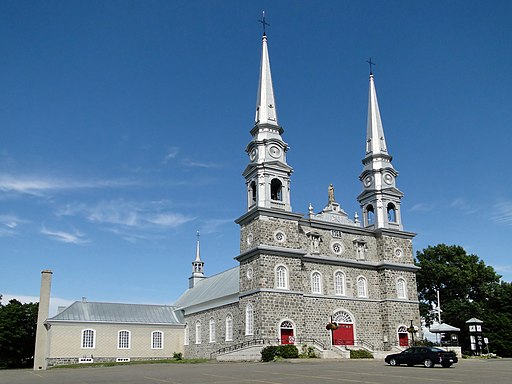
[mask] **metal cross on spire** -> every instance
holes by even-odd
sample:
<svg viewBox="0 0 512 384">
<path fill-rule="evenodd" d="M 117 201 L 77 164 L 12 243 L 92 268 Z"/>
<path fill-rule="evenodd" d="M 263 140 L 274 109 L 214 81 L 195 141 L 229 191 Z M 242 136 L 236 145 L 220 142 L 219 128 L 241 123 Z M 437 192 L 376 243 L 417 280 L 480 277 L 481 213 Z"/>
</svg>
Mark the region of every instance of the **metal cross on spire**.
<svg viewBox="0 0 512 384">
<path fill-rule="evenodd" d="M 261 23 L 262 23 L 263 27 L 263 35 L 266 36 L 266 26 L 270 26 L 270 24 L 265 21 L 265 11 L 263 11 L 262 14 L 262 18 L 261 20 L 257 20 Z"/>
<path fill-rule="evenodd" d="M 372 61 L 370 56 L 369 60 L 365 61 L 370 65 L 370 75 L 373 75 L 373 70 L 372 66 L 377 65 L 373 62 Z"/>
</svg>

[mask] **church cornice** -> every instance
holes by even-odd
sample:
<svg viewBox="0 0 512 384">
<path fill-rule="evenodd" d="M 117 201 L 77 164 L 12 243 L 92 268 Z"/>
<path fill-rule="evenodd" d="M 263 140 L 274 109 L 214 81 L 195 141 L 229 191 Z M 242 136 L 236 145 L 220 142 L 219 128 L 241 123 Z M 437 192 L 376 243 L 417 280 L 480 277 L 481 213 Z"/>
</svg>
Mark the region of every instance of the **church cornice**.
<svg viewBox="0 0 512 384">
<path fill-rule="evenodd" d="M 260 216 L 271 217 L 288 220 L 295 221 L 299 221 L 303 216 L 303 214 L 295 213 L 291 212 L 281 211 L 271 209 L 262 207 L 257 207 L 252 209 L 234 221 L 236 224 L 243 225 L 260 217 Z"/>
<path fill-rule="evenodd" d="M 241 262 L 245 260 L 249 259 L 255 256 L 263 254 L 275 255 L 285 257 L 301 258 L 307 253 L 301 249 L 294 249 L 286 248 L 264 245 L 260 245 L 246 251 L 235 257 L 235 260 Z"/>
<path fill-rule="evenodd" d="M 318 263 L 320 262 L 325 264 L 334 265 L 379 271 L 382 270 L 397 270 L 407 272 L 416 272 L 421 268 L 411 264 L 406 264 L 386 262 L 356 261 L 358 260 L 344 259 L 335 257 L 331 257 L 318 255 L 312 255 L 308 254 L 303 257 L 303 262 L 313 262 Z"/>
<path fill-rule="evenodd" d="M 256 136 L 258 132 L 270 132 L 274 133 L 274 132 L 280 135 L 284 134 L 284 129 L 280 126 L 267 123 L 263 123 L 261 124 L 257 123 L 251 130 L 250 132 L 252 136 Z"/>
<path fill-rule="evenodd" d="M 410 239 L 414 238 L 417 234 L 413 232 L 398 230 L 386 228 L 380 228 L 374 231 L 377 235 L 379 237 L 387 236 L 392 237 L 397 237 L 401 238 Z"/>
</svg>

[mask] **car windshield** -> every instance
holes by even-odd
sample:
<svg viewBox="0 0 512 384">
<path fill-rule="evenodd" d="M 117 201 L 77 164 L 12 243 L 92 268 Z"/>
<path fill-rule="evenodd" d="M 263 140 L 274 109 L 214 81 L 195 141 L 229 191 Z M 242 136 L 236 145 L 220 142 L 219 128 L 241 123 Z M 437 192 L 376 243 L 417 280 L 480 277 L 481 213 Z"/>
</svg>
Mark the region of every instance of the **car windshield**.
<svg viewBox="0 0 512 384">
<path fill-rule="evenodd" d="M 434 347 L 433 347 L 430 349 L 434 352 L 446 352 L 446 351 L 440 348 Z"/>
</svg>

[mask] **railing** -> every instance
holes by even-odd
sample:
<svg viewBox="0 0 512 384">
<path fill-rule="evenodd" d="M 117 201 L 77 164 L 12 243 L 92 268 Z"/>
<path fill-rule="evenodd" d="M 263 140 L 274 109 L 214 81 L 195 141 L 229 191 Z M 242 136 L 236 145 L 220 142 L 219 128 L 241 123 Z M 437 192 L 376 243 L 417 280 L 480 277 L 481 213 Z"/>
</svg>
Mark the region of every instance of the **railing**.
<svg viewBox="0 0 512 384">
<path fill-rule="evenodd" d="M 256 345 L 259 345 L 270 344 L 269 342 L 264 339 L 255 339 L 247 341 L 237 344 L 236 344 L 226 347 L 220 349 L 211 353 L 209 357 L 213 358 L 213 356 L 221 354 L 238 350 L 248 347 Z"/>
<path fill-rule="evenodd" d="M 347 339 L 340 339 L 336 338 L 338 339 L 334 339 L 334 345 L 337 346 L 350 346 L 361 347 L 369 350 L 370 351 L 374 351 L 375 349 L 374 345 L 364 340 L 358 339 L 359 340 Z"/>
<path fill-rule="evenodd" d="M 277 345 L 281 344 L 281 339 L 276 338 L 274 339 L 255 339 L 232 345 L 222 348 L 211 353 L 210 356 L 212 358 L 217 355 L 232 352 L 256 345 Z M 292 344 L 313 344 L 318 346 L 323 350 L 327 349 L 326 348 L 325 344 L 315 339 L 301 338 L 296 338 Z"/>
</svg>

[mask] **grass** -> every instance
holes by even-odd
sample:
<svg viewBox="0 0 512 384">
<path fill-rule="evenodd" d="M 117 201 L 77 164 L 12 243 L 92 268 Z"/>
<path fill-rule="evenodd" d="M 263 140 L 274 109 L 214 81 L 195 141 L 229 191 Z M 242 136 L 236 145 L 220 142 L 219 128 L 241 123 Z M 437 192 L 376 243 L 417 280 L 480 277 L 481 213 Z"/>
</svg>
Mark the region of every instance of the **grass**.
<svg viewBox="0 0 512 384">
<path fill-rule="evenodd" d="M 184 359 L 180 360 L 172 359 L 164 359 L 160 360 L 146 360 L 126 362 L 107 362 L 93 363 L 79 364 L 57 365 L 49 368 L 49 369 L 70 368 L 76 368 L 99 367 L 108 367 L 126 365 L 131 365 L 154 364 L 195 364 L 209 362 L 209 359 Z"/>
</svg>

